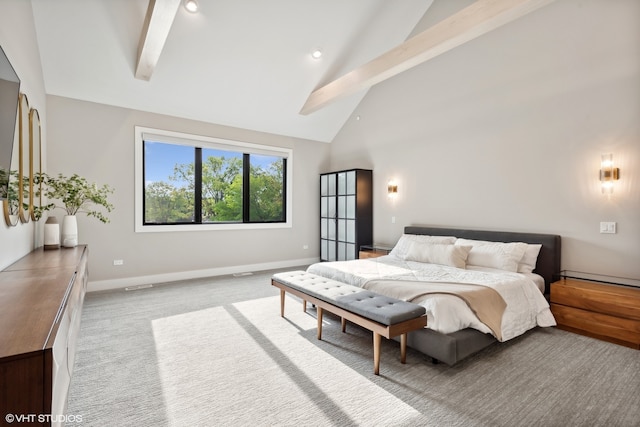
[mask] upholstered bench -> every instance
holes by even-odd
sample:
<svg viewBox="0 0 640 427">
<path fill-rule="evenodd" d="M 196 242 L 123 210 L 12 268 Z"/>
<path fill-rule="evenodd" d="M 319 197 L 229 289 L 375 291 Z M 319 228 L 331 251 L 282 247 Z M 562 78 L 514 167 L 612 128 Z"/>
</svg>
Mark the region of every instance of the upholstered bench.
<svg viewBox="0 0 640 427">
<path fill-rule="evenodd" d="M 312 274 L 302 271 L 292 271 L 274 274 L 272 278 L 272 285 L 280 289 L 281 314 L 284 318 L 285 293 L 288 292 L 299 297 L 303 300 L 303 310 L 306 310 L 306 301 L 312 302 L 317 308 L 317 339 L 321 340 L 323 311 L 326 310 L 341 317 L 342 333 L 346 331 L 346 320 L 350 321 L 373 332 L 374 366 L 374 374 L 379 375 L 381 337 L 390 338 L 401 335 L 401 362 L 406 363 L 406 348 L 408 332 L 423 328 L 426 324 L 425 308 L 419 305 L 384 296 L 361 288 Z"/>
</svg>

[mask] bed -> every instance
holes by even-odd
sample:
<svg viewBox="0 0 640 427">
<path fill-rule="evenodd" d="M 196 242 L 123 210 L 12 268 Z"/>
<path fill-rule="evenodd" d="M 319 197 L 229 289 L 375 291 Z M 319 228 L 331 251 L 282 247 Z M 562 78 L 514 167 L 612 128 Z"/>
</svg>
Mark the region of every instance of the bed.
<svg viewBox="0 0 640 427">
<path fill-rule="evenodd" d="M 547 234 L 444 228 L 425 226 L 408 226 L 389 255 L 370 259 L 317 263 L 308 267 L 308 272 L 361 287 L 392 297 L 418 303 L 427 307 L 428 327 L 409 334 L 408 345 L 437 361 L 452 365 L 494 343 L 510 340 L 536 327 L 546 327 L 556 325 L 547 301 L 551 283 L 560 275 L 561 238 L 557 235 Z"/>
</svg>

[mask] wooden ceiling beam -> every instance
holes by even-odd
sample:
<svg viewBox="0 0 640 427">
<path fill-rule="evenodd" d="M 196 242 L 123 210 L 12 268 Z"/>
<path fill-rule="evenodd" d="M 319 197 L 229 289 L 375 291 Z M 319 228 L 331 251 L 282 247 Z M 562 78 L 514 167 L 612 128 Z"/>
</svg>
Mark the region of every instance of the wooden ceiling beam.
<svg viewBox="0 0 640 427">
<path fill-rule="evenodd" d="M 148 7 L 138 48 L 138 56 L 135 74 L 135 78 L 148 81 L 153 73 L 157 64 L 180 4 L 181 0 L 149 0 Z"/>
<path fill-rule="evenodd" d="M 358 68 L 312 92 L 299 114 L 307 115 L 316 111 L 337 100 L 374 85 L 422 63 L 519 18 L 554 1 L 555 0 L 479 0 L 387 52 Z"/>
</svg>

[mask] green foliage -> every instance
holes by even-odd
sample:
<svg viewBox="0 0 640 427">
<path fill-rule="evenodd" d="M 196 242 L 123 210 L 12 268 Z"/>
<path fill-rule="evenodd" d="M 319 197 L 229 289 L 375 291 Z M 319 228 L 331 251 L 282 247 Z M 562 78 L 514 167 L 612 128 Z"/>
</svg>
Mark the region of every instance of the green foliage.
<svg viewBox="0 0 640 427">
<path fill-rule="evenodd" d="M 161 223 L 188 222 L 192 221 L 193 203 L 192 191 L 184 188 L 177 188 L 168 183 L 162 182 L 154 182 L 146 185 L 145 200 L 145 208 L 147 213 L 147 217 L 153 218 L 155 222 Z"/>
<path fill-rule="evenodd" d="M 279 162 L 271 164 L 268 170 L 256 168 L 252 168 L 250 179 L 250 221 L 265 221 L 284 220 L 284 212 L 282 202 L 283 195 L 282 188 L 283 177 L 282 162 Z"/>
<path fill-rule="evenodd" d="M 202 163 L 202 222 L 242 222 L 243 208 L 243 190 L 242 159 L 237 157 L 222 157 L 208 156 Z M 149 223 L 171 223 L 194 222 L 194 191 L 195 181 L 193 164 L 176 164 L 172 175 L 168 178 L 169 182 L 162 181 L 147 183 L 145 189 L 145 221 Z M 250 173 L 250 221 L 275 221 L 285 219 L 282 200 L 283 193 L 283 161 L 278 161 L 263 169 L 252 165 Z"/>
<path fill-rule="evenodd" d="M 242 159 L 235 157 L 230 158 L 209 156 L 203 163 L 202 184 L 202 204 L 203 222 L 213 222 L 240 221 L 242 218 Z"/>
<path fill-rule="evenodd" d="M 8 180 L 7 193 L 3 195 L 8 201 L 9 215 L 18 215 L 19 211 L 20 202 L 19 197 L 19 176 L 17 170 L 11 170 L 8 175 L 4 170 L 2 180 Z M 28 196 L 28 176 L 27 179 L 23 181 L 23 191 L 27 191 L 26 195 Z M 23 203 L 23 209 L 28 210 L 29 206 Z"/>
<path fill-rule="evenodd" d="M 222 196 L 219 201 L 214 204 L 213 211 L 213 215 L 207 218 L 206 219 L 207 222 L 237 222 L 242 221 L 242 215 L 243 211 L 242 204 L 242 175 L 240 173 L 234 177 L 231 182 L 226 185 Z M 203 223 L 205 220 L 203 216 Z"/>
<path fill-rule="evenodd" d="M 0 198 L 5 199 L 3 198 L 8 198 L 9 194 L 8 195 L 9 190 L 8 186 L 9 180 L 9 176 L 10 172 L 4 168 L 0 168 Z"/>
<path fill-rule="evenodd" d="M 94 183 L 90 183 L 84 178 L 74 173 L 71 177 L 67 177 L 60 174 L 56 177 L 49 176 L 45 173 L 35 175 L 34 179 L 36 184 L 42 184 L 42 194 L 50 201 L 57 201 L 39 208 L 40 212 L 58 208 L 65 210 L 68 215 L 74 215 L 81 213 L 95 217 L 103 223 L 109 223 L 108 217 L 102 212 L 93 208 L 94 205 L 103 207 L 108 212 L 113 211 L 113 206 L 108 200 L 108 195 L 115 191 L 107 185 L 99 186 Z"/>
</svg>

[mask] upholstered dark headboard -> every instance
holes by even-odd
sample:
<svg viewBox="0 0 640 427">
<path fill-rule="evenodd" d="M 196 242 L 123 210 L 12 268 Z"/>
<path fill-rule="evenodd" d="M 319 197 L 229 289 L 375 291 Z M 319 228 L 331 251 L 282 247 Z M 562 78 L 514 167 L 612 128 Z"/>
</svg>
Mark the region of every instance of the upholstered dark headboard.
<svg viewBox="0 0 640 427">
<path fill-rule="evenodd" d="M 558 279 L 561 268 L 561 237 L 557 235 L 532 233 L 480 230 L 457 229 L 451 228 L 442 228 L 427 226 L 407 226 L 404 230 L 405 234 L 431 235 L 444 236 L 452 236 L 469 239 L 502 242 L 521 242 L 533 244 L 543 244 L 538 257 L 534 273 L 538 274 L 545 279 L 545 294 L 549 294 L 550 290 L 550 283 Z"/>
</svg>

